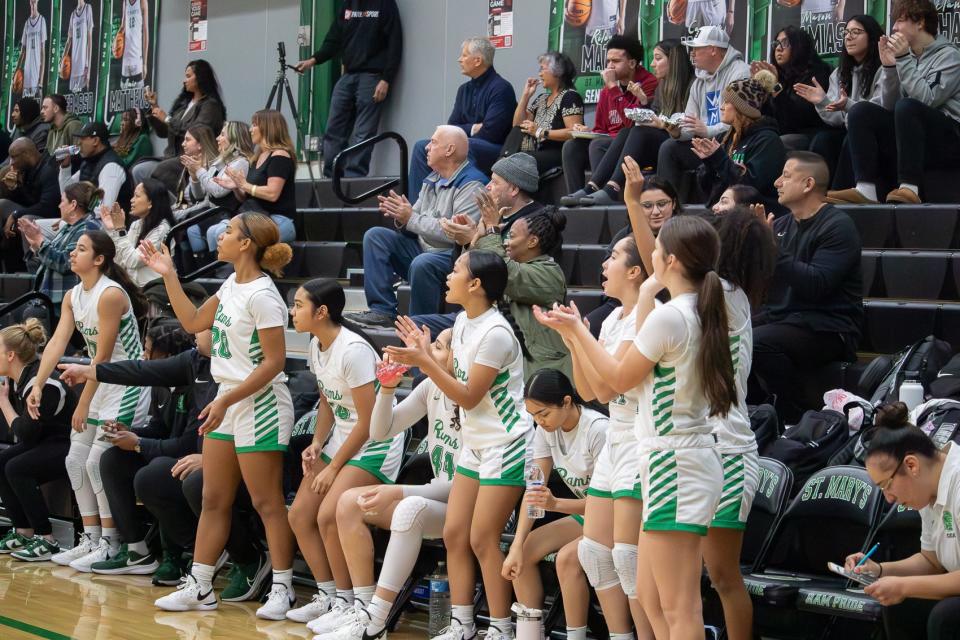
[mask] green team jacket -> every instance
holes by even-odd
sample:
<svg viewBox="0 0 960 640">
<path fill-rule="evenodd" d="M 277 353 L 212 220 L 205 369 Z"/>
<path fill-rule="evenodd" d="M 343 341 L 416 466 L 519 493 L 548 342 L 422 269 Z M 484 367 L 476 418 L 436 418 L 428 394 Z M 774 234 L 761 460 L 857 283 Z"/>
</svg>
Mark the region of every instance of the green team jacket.
<svg viewBox="0 0 960 640">
<path fill-rule="evenodd" d="M 525 380 L 542 367 L 562 370 L 572 382 L 572 363 L 570 355 L 559 334 L 552 330 L 539 324 L 534 317 L 532 305 L 549 308 L 556 302 L 564 302 L 566 292 L 566 285 L 562 268 L 549 256 L 541 255 L 524 264 L 508 259 L 500 235 L 486 235 L 477 240 L 471 248 L 495 252 L 505 259 L 508 270 L 508 282 L 505 293 L 511 312 L 524 336 L 526 346 L 531 355 L 530 359 L 524 359 Z"/>
</svg>

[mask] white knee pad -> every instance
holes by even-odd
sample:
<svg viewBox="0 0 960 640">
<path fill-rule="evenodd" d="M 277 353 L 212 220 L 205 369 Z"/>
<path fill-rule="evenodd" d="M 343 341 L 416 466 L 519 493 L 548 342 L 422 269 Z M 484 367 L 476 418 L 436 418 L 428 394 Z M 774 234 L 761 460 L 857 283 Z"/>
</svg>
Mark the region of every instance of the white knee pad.
<svg viewBox="0 0 960 640">
<path fill-rule="evenodd" d="M 582 537 L 577 547 L 579 561 L 590 584 L 598 591 L 606 590 L 616 585 L 619 581 L 614 562 L 611 549 L 587 537 Z"/>
<path fill-rule="evenodd" d="M 97 494 L 103 493 L 104 490 L 101 476 L 100 465 L 101 458 L 107 447 L 99 446 L 95 443 L 91 449 L 86 459 L 85 465 L 87 473 L 94 491 Z"/>
<path fill-rule="evenodd" d="M 97 499 L 91 484 L 87 476 L 86 463 L 91 448 L 89 444 L 77 438 L 73 438 L 67 455 L 65 459 L 65 467 L 78 504 L 79 511 L 82 516 L 93 516 L 99 513 Z"/>
<path fill-rule="evenodd" d="M 615 543 L 612 553 L 613 561 L 624 594 L 629 598 L 636 598 L 636 572 L 638 553 L 638 546 L 624 543 Z"/>
<path fill-rule="evenodd" d="M 419 531 L 422 527 L 421 515 L 427 508 L 427 499 L 421 496 L 410 496 L 401 500 L 397 505 L 394 510 L 391 521 L 391 531 L 403 533 L 415 528 Z"/>
</svg>

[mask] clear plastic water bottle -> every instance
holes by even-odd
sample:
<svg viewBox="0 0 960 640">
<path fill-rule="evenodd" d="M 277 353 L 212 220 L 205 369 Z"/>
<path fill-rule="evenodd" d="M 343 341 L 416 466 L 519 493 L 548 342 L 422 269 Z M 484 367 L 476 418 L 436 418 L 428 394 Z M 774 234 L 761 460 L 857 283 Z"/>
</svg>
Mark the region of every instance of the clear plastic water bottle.
<svg viewBox="0 0 960 640">
<path fill-rule="evenodd" d="M 77 145 L 58 147 L 54 152 L 54 156 L 57 161 L 62 161 L 68 157 L 78 155 L 80 152 L 80 147 Z"/>
<path fill-rule="evenodd" d="M 429 578 L 430 587 L 428 632 L 430 637 L 439 636 L 442 630 L 450 625 L 451 617 L 450 589 L 445 562 L 440 561 L 434 573 Z"/>
<path fill-rule="evenodd" d="M 545 482 L 543 472 L 539 465 L 533 463 L 528 466 L 526 470 L 525 477 L 526 487 L 528 490 L 532 488 L 544 486 Z M 545 511 L 542 507 L 530 504 L 527 505 L 527 515 L 529 519 L 540 519 L 544 517 Z"/>
</svg>

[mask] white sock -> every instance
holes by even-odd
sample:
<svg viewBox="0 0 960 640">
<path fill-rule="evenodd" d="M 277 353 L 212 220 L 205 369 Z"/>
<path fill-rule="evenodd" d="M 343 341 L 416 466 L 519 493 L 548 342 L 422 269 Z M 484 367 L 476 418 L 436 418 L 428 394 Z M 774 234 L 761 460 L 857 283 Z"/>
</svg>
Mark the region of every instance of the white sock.
<svg viewBox="0 0 960 640">
<path fill-rule="evenodd" d="M 495 629 L 504 634 L 512 636 L 513 632 L 512 620 L 510 617 L 504 618 L 496 618 L 490 617 L 489 629 Z"/>
<path fill-rule="evenodd" d="M 142 556 L 148 555 L 149 550 L 145 541 L 141 541 L 132 543 L 127 543 L 128 551 L 133 551 L 137 553 Z"/>
<path fill-rule="evenodd" d="M 858 191 L 866 198 L 873 201 L 877 201 L 878 196 L 877 195 L 876 186 L 874 183 L 864 182 L 856 182 L 856 190 Z"/>
<path fill-rule="evenodd" d="M 94 543 L 98 542 L 102 534 L 102 530 L 101 526 L 97 525 L 84 525 L 84 533 L 86 533 Z"/>
<path fill-rule="evenodd" d="M 451 610 L 452 617 L 459 621 L 465 632 L 465 637 L 470 637 L 476 634 L 476 626 L 474 616 L 474 605 L 452 605 Z"/>
<path fill-rule="evenodd" d="M 292 568 L 285 570 L 278 570 L 274 569 L 272 572 L 272 584 L 281 584 L 285 586 L 289 592 L 293 592 L 292 584 L 293 572 Z"/>
<path fill-rule="evenodd" d="M 335 597 L 336 593 L 336 587 L 334 581 L 330 580 L 331 581 L 319 582 L 316 583 L 317 587 L 319 593 L 323 594 L 331 598 Z"/>
<path fill-rule="evenodd" d="M 569 625 L 566 629 L 567 636 L 567 640 L 586 640 L 587 626 L 577 627 L 569 627 Z"/>
<path fill-rule="evenodd" d="M 354 602 L 354 593 L 352 589 L 345 589 L 345 590 L 337 588 L 336 591 L 336 597 L 344 602 L 348 606 L 352 606 Z"/>
<path fill-rule="evenodd" d="M 361 602 L 364 608 L 368 608 L 375 591 L 375 586 L 371 585 L 370 586 L 354 587 L 353 592 L 355 600 Z"/>
<path fill-rule="evenodd" d="M 215 569 L 214 565 L 209 565 L 198 563 L 192 563 L 191 574 L 204 592 L 212 588 L 212 581 L 214 577 Z"/>
<path fill-rule="evenodd" d="M 634 640 L 634 633 L 631 632 L 627 633 L 610 633 L 609 636 L 610 640 Z"/>
<path fill-rule="evenodd" d="M 370 617 L 370 621 L 367 628 L 368 635 L 374 635 L 384 628 L 386 621 L 394 604 L 374 595 L 367 607 L 367 612 Z"/>
<path fill-rule="evenodd" d="M 918 185 L 913 184 L 909 183 L 901 183 L 900 186 L 901 189 L 912 191 L 914 194 L 919 195 L 919 189 Z"/>
<path fill-rule="evenodd" d="M 102 528 L 102 537 L 107 539 L 109 543 L 109 549 L 110 555 L 114 555 L 119 552 L 120 544 L 120 537 L 116 528 Z"/>
</svg>

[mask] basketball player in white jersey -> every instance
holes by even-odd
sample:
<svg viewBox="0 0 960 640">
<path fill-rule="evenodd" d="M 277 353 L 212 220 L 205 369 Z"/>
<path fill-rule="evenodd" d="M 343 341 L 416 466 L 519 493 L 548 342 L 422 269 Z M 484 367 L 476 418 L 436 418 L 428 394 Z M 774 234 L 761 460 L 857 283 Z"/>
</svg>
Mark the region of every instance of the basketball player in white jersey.
<svg viewBox="0 0 960 640">
<path fill-rule="evenodd" d="M 34 97 L 39 100 L 42 96 L 42 89 L 44 77 L 45 46 L 48 40 L 46 19 L 38 13 L 38 0 L 30 0 L 30 14 L 25 23 L 22 34 L 20 54 L 17 67 L 23 69 L 23 82 L 22 97 Z"/>
<path fill-rule="evenodd" d="M 148 69 L 147 60 L 149 44 L 149 13 L 147 0 L 122 0 L 123 9 L 121 30 L 124 40 L 121 70 L 121 88 L 142 87 L 145 83 Z"/>
<path fill-rule="evenodd" d="M 92 63 L 92 55 L 95 44 L 93 38 L 93 29 L 94 25 L 93 8 L 84 0 L 78 0 L 77 7 L 70 15 L 68 35 L 63 51 L 70 51 L 71 61 L 71 73 L 69 83 L 70 93 L 88 90 Z"/>
<path fill-rule="evenodd" d="M 702 26 L 723 26 L 729 35 L 732 34 L 735 16 L 734 7 L 734 0 L 687 0 L 684 24 L 690 34 L 694 34 Z M 671 6 L 679 0 L 671 0 Z"/>
<path fill-rule="evenodd" d="M 801 26 L 806 26 L 826 22 L 837 22 L 843 19 L 845 0 L 804 0 L 801 4 Z"/>
<path fill-rule="evenodd" d="M 589 20 L 586 25 L 585 31 L 587 39 L 591 39 L 598 31 L 607 31 L 610 36 L 622 33 L 626 0 L 593 0 Z"/>
</svg>

